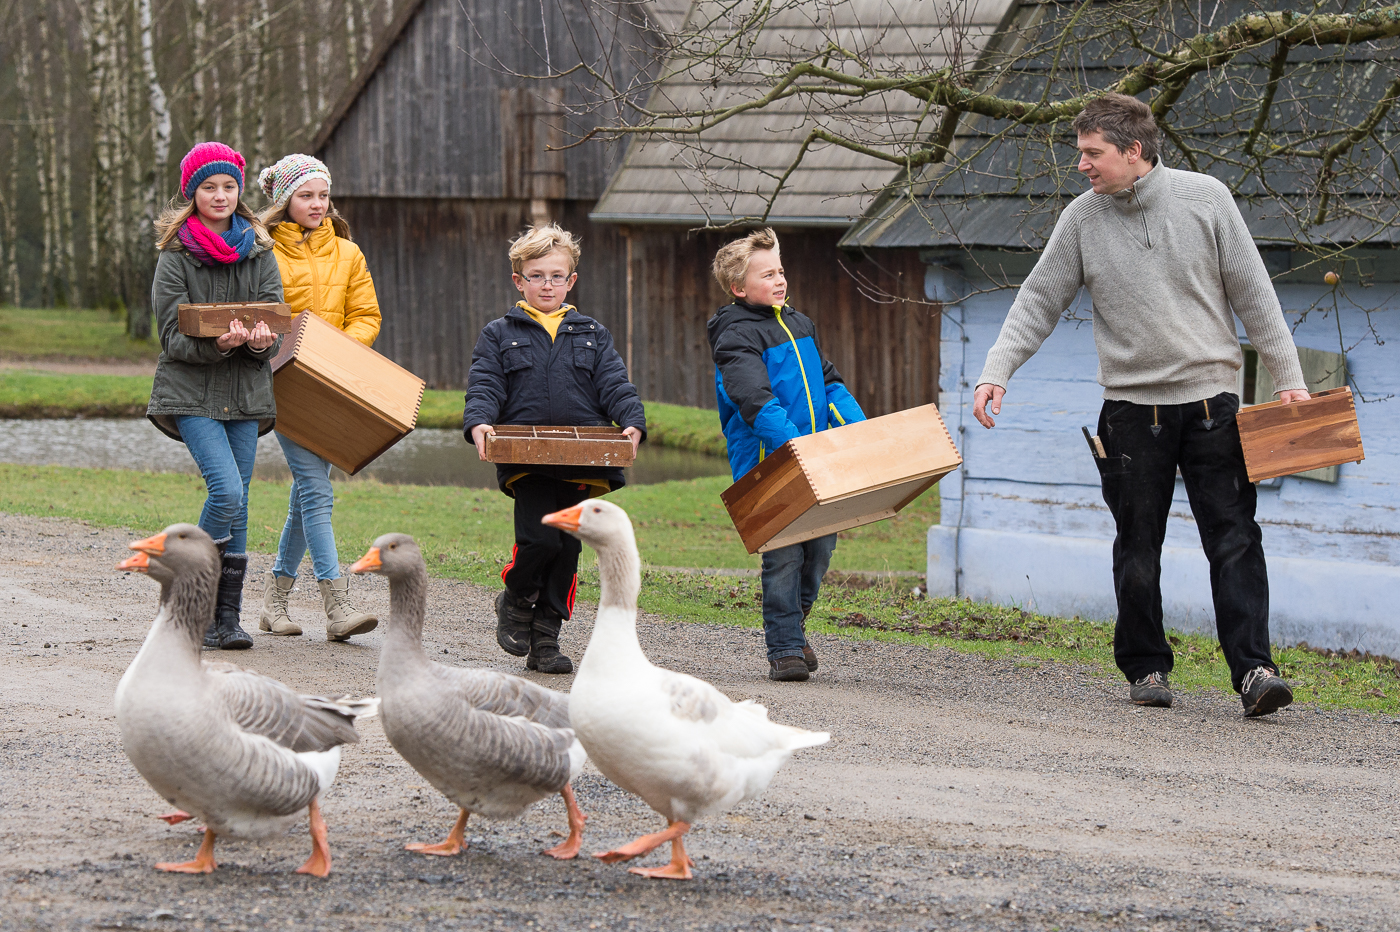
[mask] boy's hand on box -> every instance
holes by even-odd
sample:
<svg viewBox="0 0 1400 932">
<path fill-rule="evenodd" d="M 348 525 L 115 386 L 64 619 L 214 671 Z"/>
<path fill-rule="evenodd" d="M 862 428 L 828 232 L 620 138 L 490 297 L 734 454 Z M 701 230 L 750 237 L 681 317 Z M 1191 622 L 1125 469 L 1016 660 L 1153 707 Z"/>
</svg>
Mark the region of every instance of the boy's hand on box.
<svg viewBox="0 0 1400 932">
<path fill-rule="evenodd" d="M 623 435 L 630 439 L 633 447 L 634 458 L 637 453 L 642 437 L 641 431 L 637 427 L 629 426 L 623 430 Z"/>
<path fill-rule="evenodd" d="M 494 434 L 494 430 L 492 426 L 488 424 L 479 424 L 472 428 L 471 435 L 481 461 L 486 461 L 486 451 L 485 449 L 487 436 Z"/>
</svg>

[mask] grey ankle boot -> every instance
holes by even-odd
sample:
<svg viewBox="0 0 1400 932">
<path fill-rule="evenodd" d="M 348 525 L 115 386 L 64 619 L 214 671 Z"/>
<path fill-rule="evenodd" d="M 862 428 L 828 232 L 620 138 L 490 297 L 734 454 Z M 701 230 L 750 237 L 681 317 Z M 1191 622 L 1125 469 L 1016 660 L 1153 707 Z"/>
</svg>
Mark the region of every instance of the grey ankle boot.
<svg viewBox="0 0 1400 932">
<path fill-rule="evenodd" d="M 378 620 L 376 615 L 356 611 L 350 603 L 349 596 L 349 577 L 342 577 L 334 580 L 319 580 L 317 585 L 320 589 L 327 618 L 327 640 L 332 641 L 345 641 L 351 636 L 366 633 L 377 627 Z"/>
<path fill-rule="evenodd" d="M 289 613 L 289 597 L 295 583 L 295 578 L 278 576 L 269 570 L 263 577 L 264 590 L 259 619 L 260 630 L 276 635 L 294 636 L 302 634 L 302 629 L 291 620 Z"/>
</svg>

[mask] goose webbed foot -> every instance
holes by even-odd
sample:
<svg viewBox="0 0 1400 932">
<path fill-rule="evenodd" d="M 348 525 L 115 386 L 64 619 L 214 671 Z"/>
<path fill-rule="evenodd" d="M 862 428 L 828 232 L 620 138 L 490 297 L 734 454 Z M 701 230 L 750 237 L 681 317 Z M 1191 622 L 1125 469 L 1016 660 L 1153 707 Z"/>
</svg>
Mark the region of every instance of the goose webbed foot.
<svg viewBox="0 0 1400 932">
<path fill-rule="evenodd" d="M 410 843 L 405 845 L 405 850 L 436 856 L 452 856 L 461 852 L 465 846 L 464 837 L 465 827 L 470 814 L 466 809 L 461 809 L 457 821 L 445 841 L 436 844 L 422 843 Z"/>
<path fill-rule="evenodd" d="M 162 820 L 172 826 L 193 818 L 189 813 L 177 809 L 171 812 L 156 817 Z"/>
<path fill-rule="evenodd" d="M 313 799 L 308 808 L 313 851 L 308 860 L 295 871 L 319 877 L 327 877 L 331 869 L 331 858 L 327 840 L 327 826 L 319 810 L 318 800 Z"/>
<path fill-rule="evenodd" d="M 677 839 L 690 829 L 690 824 L 682 821 L 674 821 L 664 831 L 643 836 L 628 844 L 608 852 L 596 853 L 594 857 L 607 863 L 614 863 L 634 858 L 648 853 L 666 842 Z"/>
<path fill-rule="evenodd" d="M 211 873 L 217 866 L 213 856 L 215 835 L 211 830 L 206 830 L 200 847 L 195 858 L 191 861 L 179 863 L 167 862 L 156 863 L 155 869 L 168 872 L 193 873 Z"/>
<path fill-rule="evenodd" d="M 570 784 L 566 784 L 560 793 L 564 799 L 568 813 L 569 835 L 562 844 L 541 853 L 557 859 L 574 859 L 581 849 L 582 834 L 586 821 L 586 817 L 578 806 Z"/>
<path fill-rule="evenodd" d="M 653 879 L 670 879 L 687 880 L 692 879 L 693 875 L 690 869 L 694 864 L 684 850 L 682 837 L 678 836 L 672 840 L 672 859 L 667 865 L 657 868 L 648 868 L 636 867 L 630 868 L 629 872 Z"/>
</svg>

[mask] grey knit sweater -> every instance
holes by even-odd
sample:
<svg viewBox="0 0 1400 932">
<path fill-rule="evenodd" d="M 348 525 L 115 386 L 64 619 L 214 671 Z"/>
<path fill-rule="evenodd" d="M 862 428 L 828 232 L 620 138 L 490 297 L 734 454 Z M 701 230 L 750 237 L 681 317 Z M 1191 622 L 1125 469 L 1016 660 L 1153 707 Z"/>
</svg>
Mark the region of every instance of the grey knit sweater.
<svg viewBox="0 0 1400 932">
<path fill-rule="evenodd" d="M 1179 404 L 1235 391 L 1242 355 L 1231 312 L 1238 315 L 1279 391 L 1305 388 L 1297 353 L 1267 272 L 1243 219 L 1223 183 L 1209 176 L 1158 165 L 1127 191 L 1112 195 L 1087 192 L 1075 198 L 1060 216 L 1041 257 L 1019 291 L 977 382 L 1005 387 L 1012 374 L 1039 349 L 1083 284 L 1092 298 L 1094 335 L 1099 361 L 1098 381 L 1104 386 L 1104 398 L 1146 404 Z"/>
</svg>

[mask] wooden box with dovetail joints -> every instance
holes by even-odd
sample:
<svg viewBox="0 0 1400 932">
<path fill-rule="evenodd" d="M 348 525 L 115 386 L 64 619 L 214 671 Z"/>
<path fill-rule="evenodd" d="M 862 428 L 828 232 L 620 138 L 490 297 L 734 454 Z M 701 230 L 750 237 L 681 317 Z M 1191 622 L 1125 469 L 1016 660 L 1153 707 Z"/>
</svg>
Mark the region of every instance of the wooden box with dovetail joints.
<svg viewBox="0 0 1400 932">
<path fill-rule="evenodd" d="M 276 430 L 353 476 L 415 428 L 426 382 L 307 310 L 296 316 L 290 333 L 272 363 L 277 416 Z"/>
<path fill-rule="evenodd" d="M 722 493 L 722 499 L 749 553 L 764 552 L 891 517 L 963 462 L 935 404 L 930 404 L 796 438 L 774 451 Z"/>
<path fill-rule="evenodd" d="M 1286 404 L 1276 401 L 1242 408 L 1236 416 L 1249 480 L 1253 482 L 1346 463 L 1360 462 L 1365 456 L 1352 393 L 1348 386 L 1315 393 L 1308 401 Z"/>
<path fill-rule="evenodd" d="M 289 304 L 274 302 L 249 303 L 179 304 L 177 311 L 177 325 L 180 333 L 194 337 L 217 337 L 229 333 L 233 319 L 239 319 L 249 332 L 260 322 L 265 322 L 273 334 L 287 334 L 292 330 L 293 315 Z"/>
<path fill-rule="evenodd" d="M 564 426 L 496 425 L 486 439 L 486 460 L 495 463 L 572 465 L 583 466 L 626 467 L 632 465 L 635 459 L 633 445 L 621 428 L 610 426 Z"/>
</svg>

